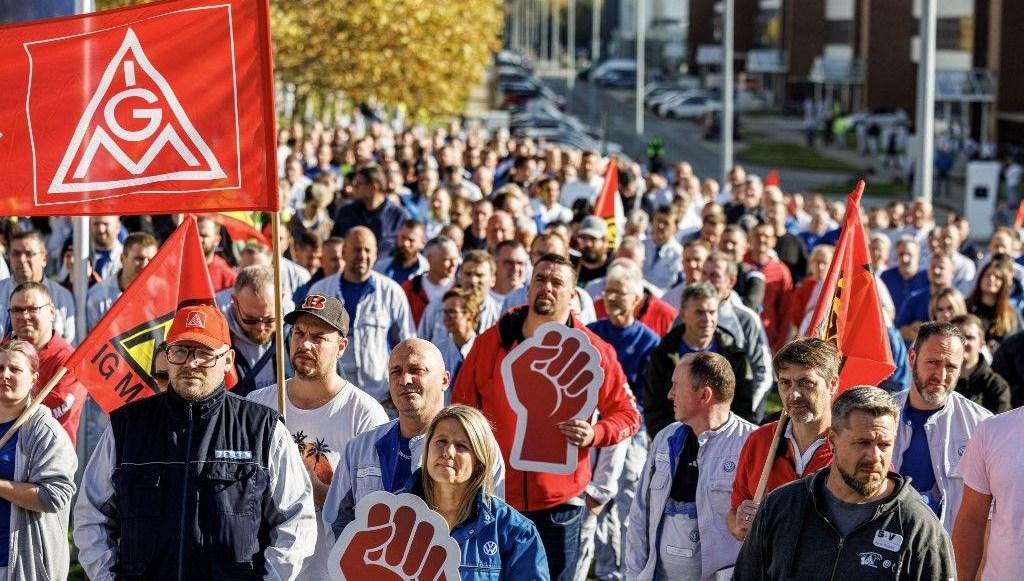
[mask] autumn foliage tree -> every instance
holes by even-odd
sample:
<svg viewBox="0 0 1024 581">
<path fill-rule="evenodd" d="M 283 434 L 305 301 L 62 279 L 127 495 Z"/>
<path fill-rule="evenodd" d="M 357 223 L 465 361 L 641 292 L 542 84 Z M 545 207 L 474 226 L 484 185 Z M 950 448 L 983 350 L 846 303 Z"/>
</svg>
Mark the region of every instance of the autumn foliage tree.
<svg viewBox="0 0 1024 581">
<path fill-rule="evenodd" d="M 423 110 L 436 115 L 463 112 L 471 87 L 480 82 L 492 52 L 499 48 L 504 16 L 502 0 L 270 0 L 275 73 L 280 82 L 294 85 L 300 95 L 327 95 L 341 91 L 354 102 L 374 100 L 389 106 L 406 105 L 411 111 Z M 140 0 L 96 0 L 100 9 L 144 3 Z"/>
</svg>

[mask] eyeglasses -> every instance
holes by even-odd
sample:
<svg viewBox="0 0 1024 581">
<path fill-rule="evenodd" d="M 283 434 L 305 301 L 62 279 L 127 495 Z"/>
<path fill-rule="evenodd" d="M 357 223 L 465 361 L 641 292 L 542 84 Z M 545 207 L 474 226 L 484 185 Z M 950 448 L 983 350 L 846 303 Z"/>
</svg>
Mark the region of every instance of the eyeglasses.
<svg viewBox="0 0 1024 581">
<path fill-rule="evenodd" d="M 28 258 L 30 259 L 36 256 L 43 254 L 43 252 L 27 251 L 23 251 L 13 250 L 10 252 L 12 259 L 19 260 L 24 258 Z"/>
<path fill-rule="evenodd" d="M 252 318 L 243 316 L 236 308 L 240 322 L 246 325 L 254 325 L 261 324 L 268 325 L 272 324 L 276 321 L 275 317 L 271 316 Z"/>
<path fill-rule="evenodd" d="M 213 367 L 220 358 L 227 354 L 228 350 L 218 354 L 211 350 L 199 347 L 189 347 L 172 345 L 167 348 L 167 359 L 169 363 L 177 365 L 185 364 L 191 356 L 198 367 L 205 368 Z"/>
<path fill-rule="evenodd" d="M 8 309 L 9 314 L 12 317 L 24 315 L 33 316 L 37 314 L 40 310 L 52 305 L 48 303 L 43 305 L 26 307 L 12 307 Z"/>
</svg>

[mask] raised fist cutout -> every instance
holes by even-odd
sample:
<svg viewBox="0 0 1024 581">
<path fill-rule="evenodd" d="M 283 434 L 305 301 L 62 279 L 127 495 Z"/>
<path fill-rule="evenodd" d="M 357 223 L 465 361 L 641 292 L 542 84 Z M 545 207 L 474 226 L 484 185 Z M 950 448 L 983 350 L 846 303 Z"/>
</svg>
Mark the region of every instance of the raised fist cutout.
<svg viewBox="0 0 1024 581">
<path fill-rule="evenodd" d="M 441 516 L 428 508 L 420 498 L 410 494 L 393 494 L 379 490 L 364 497 L 355 507 L 356 517 L 343 531 L 331 552 L 329 562 L 338 563 L 338 567 L 331 570 L 332 576 L 338 581 L 458 581 L 461 552 L 458 545 L 449 533 L 447 525 Z"/>
<path fill-rule="evenodd" d="M 515 469 L 570 474 L 576 469 L 579 448 L 570 444 L 558 426 L 564 421 L 577 419 L 588 420 L 596 408 L 600 386 L 605 380 L 598 353 L 584 333 L 557 323 L 546 323 L 538 328 L 532 337 L 516 346 L 502 362 L 502 373 L 507 397 L 517 416 L 515 436 L 509 462 Z"/>
</svg>

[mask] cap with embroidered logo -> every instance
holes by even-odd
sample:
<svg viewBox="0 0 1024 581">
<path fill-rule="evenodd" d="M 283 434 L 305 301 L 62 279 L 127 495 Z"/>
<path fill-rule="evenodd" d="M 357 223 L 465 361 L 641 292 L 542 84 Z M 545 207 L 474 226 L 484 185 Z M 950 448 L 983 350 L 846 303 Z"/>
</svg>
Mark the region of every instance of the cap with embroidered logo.
<svg viewBox="0 0 1024 581">
<path fill-rule="evenodd" d="M 193 341 L 213 350 L 231 344 L 230 334 L 227 321 L 222 312 L 213 305 L 199 304 L 179 308 L 175 314 L 171 327 L 166 338 L 166 343 L 169 345 L 183 341 Z"/>
<path fill-rule="evenodd" d="M 342 338 L 346 338 L 349 331 L 349 317 L 342 301 L 336 297 L 317 294 L 311 294 L 291 312 L 284 316 L 285 323 L 294 324 L 302 314 L 306 314 L 316 317 L 339 332 Z"/>
</svg>

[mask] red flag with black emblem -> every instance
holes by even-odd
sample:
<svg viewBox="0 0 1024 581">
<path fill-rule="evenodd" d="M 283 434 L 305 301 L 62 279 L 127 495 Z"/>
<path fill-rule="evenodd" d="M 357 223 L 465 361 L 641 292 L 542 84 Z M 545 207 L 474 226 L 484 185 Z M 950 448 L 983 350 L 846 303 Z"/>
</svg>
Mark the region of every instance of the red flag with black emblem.
<svg viewBox="0 0 1024 581">
<path fill-rule="evenodd" d="M 866 184 L 860 180 L 855 189 L 848 198 L 844 225 L 837 243 L 835 252 L 807 330 L 807 335 L 834 342 L 843 360 L 843 365 L 840 375 L 840 391 L 856 385 L 877 385 L 892 374 L 895 369 L 875 279 L 870 267 L 870 257 L 859 205 Z"/>
<path fill-rule="evenodd" d="M 162 245 L 153 259 L 114 303 L 64 365 L 89 391 L 91 396 L 108 413 L 126 403 L 152 395 L 159 391 L 152 377 L 154 349 L 165 340 L 177 307 L 182 304 L 214 303 L 214 293 L 201 244 L 195 217 L 190 214 Z"/>
<path fill-rule="evenodd" d="M 168 0 L 133 7 L 0 27 L 0 189 L 0 216 L 138 214 L 240 210 L 278 210 L 279 204 L 276 164 L 274 89 L 267 0 Z"/>
</svg>

